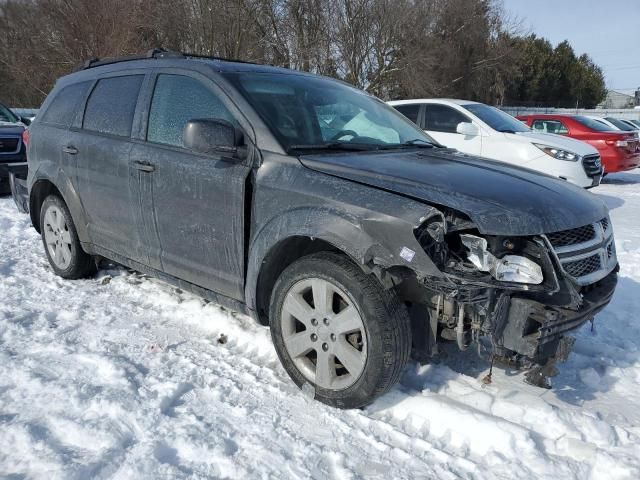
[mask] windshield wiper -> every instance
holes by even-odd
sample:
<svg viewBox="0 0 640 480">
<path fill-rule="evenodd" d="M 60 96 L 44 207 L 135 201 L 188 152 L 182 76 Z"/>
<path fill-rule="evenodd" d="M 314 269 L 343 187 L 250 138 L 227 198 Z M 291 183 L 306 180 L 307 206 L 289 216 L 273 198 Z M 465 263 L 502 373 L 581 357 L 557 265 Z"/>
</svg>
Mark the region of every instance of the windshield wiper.
<svg viewBox="0 0 640 480">
<path fill-rule="evenodd" d="M 296 151 L 311 151 L 315 150 L 326 151 L 331 150 L 354 151 L 364 151 L 376 149 L 376 145 L 339 142 L 332 142 L 334 143 L 320 144 L 307 144 L 293 145 L 287 148 L 287 152 Z"/>
<path fill-rule="evenodd" d="M 432 148 L 440 147 L 442 146 L 434 142 L 430 142 L 426 140 L 420 139 L 414 139 L 402 143 L 394 144 L 382 145 L 378 147 L 381 149 L 391 149 L 405 147 Z"/>
</svg>

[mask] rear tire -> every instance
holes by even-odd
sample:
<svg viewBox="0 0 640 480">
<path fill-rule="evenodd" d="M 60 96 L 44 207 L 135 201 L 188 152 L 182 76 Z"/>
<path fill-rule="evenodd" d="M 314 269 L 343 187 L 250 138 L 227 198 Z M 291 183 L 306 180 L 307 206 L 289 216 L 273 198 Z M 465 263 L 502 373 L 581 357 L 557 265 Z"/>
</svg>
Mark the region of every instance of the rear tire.
<svg viewBox="0 0 640 480">
<path fill-rule="evenodd" d="M 46 255 L 51 266 L 55 273 L 64 279 L 77 279 L 89 276 L 97 271 L 94 259 L 82 249 L 72 217 L 64 201 L 58 195 L 49 195 L 44 201 L 41 209 L 40 220 L 40 230 Z"/>
<path fill-rule="evenodd" d="M 369 404 L 397 383 L 409 358 L 411 347 L 411 331 L 408 313 L 393 291 L 384 289 L 375 276 L 366 274 L 346 257 L 334 253 L 322 252 L 301 258 L 285 269 L 275 284 L 270 304 L 270 325 L 272 337 L 278 355 L 286 371 L 299 387 L 312 393 L 317 400 L 337 408 L 358 408 Z"/>
</svg>

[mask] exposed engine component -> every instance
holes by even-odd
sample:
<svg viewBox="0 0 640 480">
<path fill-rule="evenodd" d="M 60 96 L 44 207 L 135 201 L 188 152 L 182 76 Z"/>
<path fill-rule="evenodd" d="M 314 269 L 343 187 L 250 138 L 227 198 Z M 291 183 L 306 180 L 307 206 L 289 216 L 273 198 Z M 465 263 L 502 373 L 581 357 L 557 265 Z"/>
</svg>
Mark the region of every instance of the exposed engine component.
<svg viewBox="0 0 640 480">
<path fill-rule="evenodd" d="M 416 237 L 426 252 L 444 274 L 444 278 L 424 278 L 421 283 L 431 294 L 415 301 L 426 305 L 425 335 L 429 336 L 427 356 L 437 354 L 437 342 L 444 340 L 455 342 L 460 350 L 466 350 L 472 343 L 476 343 L 479 355 L 488 360 L 527 370 L 525 382 L 544 388 L 550 388 L 549 378 L 556 374 L 555 363 L 566 360 L 574 341 L 567 334 L 590 319 L 609 302 L 615 286 L 617 268 L 613 268 L 604 278 L 588 286 L 574 281 L 564 273 L 564 250 L 581 248 L 581 243 L 556 250 L 552 243 L 544 237 L 513 237 L 483 236 L 466 220 L 447 215 L 431 217 L 416 229 Z M 602 223 L 600 233 L 605 247 L 603 257 L 611 266 L 615 261 L 615 252 L 607 247 L 609 227 Z M 552 237 L 555 243 L 562 232 Z M 587 239 L 591 249 L 594 241 Z"/>
</svg>

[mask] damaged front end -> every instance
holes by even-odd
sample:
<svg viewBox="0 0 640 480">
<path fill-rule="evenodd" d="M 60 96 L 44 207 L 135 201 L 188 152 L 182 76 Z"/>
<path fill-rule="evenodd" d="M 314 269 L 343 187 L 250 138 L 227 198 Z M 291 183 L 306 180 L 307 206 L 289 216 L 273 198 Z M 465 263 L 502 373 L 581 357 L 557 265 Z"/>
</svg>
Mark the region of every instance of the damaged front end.
<svg viewBox="0 0 640 480">
<path fill-rule="evenodd" d="M 449 211 L 426 220 L 414 230 L 416 239 L 441 272 L 442 276 L 418 275 L 411 281 L 403 281 L 397 289 L 410 306 L 414 332 L 424 332 L 414 338 L 414 347 L 418 356 L 432 356 L 438 352 L 438 343 L 442 340 L 454 340 L 462 351 L 474 344 L 480 354 L 512 366 L 528 370 L 525 378 L 531 384 L 549 388 L 548 378 L 556 373 L 555 362 L 566 360 L 574 340 L 566 335 L 590 320 L 610 301 L 616 286 L 618 267 L 612 228 L 608 217 L 578 228 L 534 236 L 500 236 L 482 235 L 468 218 L 457 212 Z"/>
</svg>

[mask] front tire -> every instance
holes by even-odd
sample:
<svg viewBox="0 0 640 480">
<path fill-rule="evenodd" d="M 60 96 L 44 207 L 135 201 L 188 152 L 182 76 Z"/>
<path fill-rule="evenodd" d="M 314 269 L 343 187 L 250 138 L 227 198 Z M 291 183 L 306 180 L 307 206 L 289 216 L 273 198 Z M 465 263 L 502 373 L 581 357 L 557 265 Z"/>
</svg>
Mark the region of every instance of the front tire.
<svg viewBox="0 0 640 480">
<path fill-rule="evenodd" d="M 92 257 L 82 250 L 72 217 L 66 204 L 61 198 L 55 195 L 50 195 L 44 200 L 40 214 L 40 229 L 44 247 L 49 263 L 56 274 L 66 279 L 75 279 L 87 277 L 95 272 L 96 268 Z"/>
<path fill-rule="evenodd" d="M 322 252 L 301 258 L 285 269 L 275 284 L 271 300 L 270 313 L 271 334 L 278 355 L 286 371 L 297 385 L 304 389 L 310 386 L 315 398 L 331 406 L 342 408 L 359 408 L 370 403 L 397 383 L 408 360 L 411 348 L 411 332 L 408 312 L 392 290 L 385 290 L 373 275 L 367 275 L 346 257 L 334 253 Z"/>
</svg>

